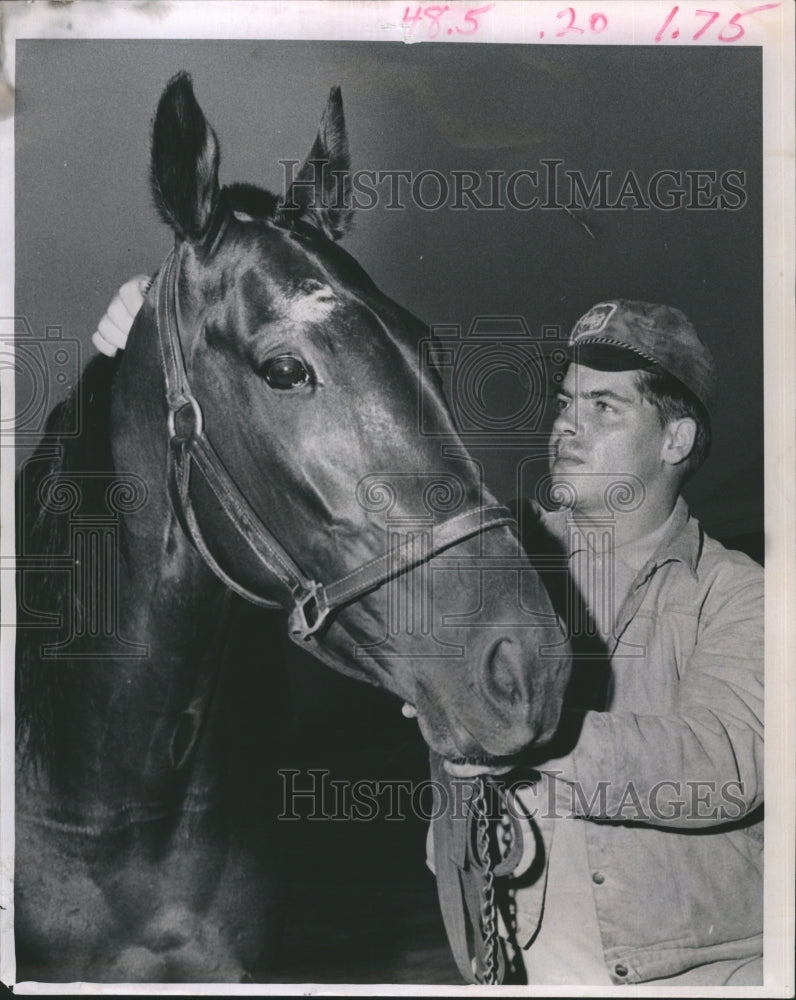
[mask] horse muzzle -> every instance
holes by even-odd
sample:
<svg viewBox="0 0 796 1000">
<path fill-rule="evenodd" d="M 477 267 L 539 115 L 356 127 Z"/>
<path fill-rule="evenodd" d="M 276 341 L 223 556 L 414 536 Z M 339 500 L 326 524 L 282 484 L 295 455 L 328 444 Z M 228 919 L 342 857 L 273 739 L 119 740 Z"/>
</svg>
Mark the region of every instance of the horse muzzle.
<svg viewBox="0 0 796 1000">
<path fill-rule="evenodd" d="M 497 637 L 484 630 L 482 634 L 468 637 L 465 670 L 467 680 L 465 697 L 452 697 L 449 677 L 444 669 L 426 663 L 417 678 L 415 705 L 421 730 L 430 747 L 451 761 L 486 764 L 510 762 L 526 750 L 551 740 L 558 723 L 568 671 L 568 660 L 555 655 L 542 656 L 539 647 L 529 648 L 528 643 L 504 634 Z"/>
</svg>

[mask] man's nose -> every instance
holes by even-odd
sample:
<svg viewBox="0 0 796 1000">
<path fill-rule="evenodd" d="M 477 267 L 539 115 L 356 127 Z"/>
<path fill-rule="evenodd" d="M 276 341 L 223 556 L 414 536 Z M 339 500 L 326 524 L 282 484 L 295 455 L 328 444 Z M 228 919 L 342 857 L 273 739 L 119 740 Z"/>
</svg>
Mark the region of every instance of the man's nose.
<svg viewBox="0 0 796 1000">
<path fill-rule="evenodd" d="M 574 405 L 571 404 L 567 409 L 558 412 L 553 424 L 553 433 L 560 435 L 568 434 L 569 435 L 575 435 L 577 428 L 577 423 L 575 418 Z"/>
</svg>

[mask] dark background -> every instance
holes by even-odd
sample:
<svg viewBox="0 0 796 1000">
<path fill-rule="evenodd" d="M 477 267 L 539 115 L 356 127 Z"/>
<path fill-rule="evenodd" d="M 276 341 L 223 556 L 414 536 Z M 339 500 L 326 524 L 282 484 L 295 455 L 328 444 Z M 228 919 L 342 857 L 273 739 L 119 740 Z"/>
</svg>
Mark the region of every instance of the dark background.
<svg viewBox="0 0 796 1000">
<path fill-rule="evenodd" d="M 643 182 L 659 169 L 745 170 L 748 201 L 740 211 L 589 211 L 578 213 L 595 238 L 563 210 L 426 211 L 410 202 L 406 211 L 362 210 L 346 245 L 385 292 L 430 324 L 454 323 L 466 330 L 477 315 L 523 315 L 534 337 L 545 324 L 566 329 L 595 302 L 617 296 L 672 304 L 686 311 L 717 357 L 720 386 L 713 455 L 690 489 L 690 500 L 709 531 L 720 537 L 762 533 L 762 287 L 761 66 L 759 49 L 378 44 L 374 43 L 81 41 L 20 41 L 16 117 L 16 312 L 28 318 L 35 335 L 54 324 L 93 351 L 88 340 L 115 289 L 132 273 L 155 270 L 170 244 L 170 235 L 152 210 L 147 181 L 149 124 L 166 79 L 183 67 L 193 74 L 196 93 L 222 144 L 222 181 L 247 180 L 282 191 L 282 159 L 304 159 L 312 143 L 331 84 L 342 85 L 354 169 L 387 170 L 540 170 L 539 160 L 555 157 L 590 181 L 598 170 L 611 170 L 613 191 L 629 169 Z M 515 493 L 513 456 L 486 455 L 489 483 L 502 496 Z"/>
<path fill-rule="evenodd" d="M 534 337 L 547 325 L 567 330 L 594 303 L 614 296 L 664 302 L 685 310 L 715 354 L 720 382 L 713 455 L 688 491 L 692 507 L 711 533 L 761 555 L 763 543 L 762 233 L 761 52 L 751 48 L 578 47 L 272 42 L 22 41 L 17 46 L 16 163 L 16 315 L 26 317 L 35 338 L 51 325 L 82 344 L 82 361 L 93 352 L 89 339 L 116 288 L 132 273 L 154 271 L 170 246 L 171 234 L 156 218 L 147 187 L 150 115 L 169 76 L 184 67 L 222 145 L 222 183 L 245 180 L 282 191 L 281 158 L 303 159 L 310 149 L 331 84 L 342 85 L 354 170 L 538 170 L 543 158 L 557 158 L 590 181 L 599 169 L 613 171 L 613 189 L 630 169 L 644 182 L 657 170 L 744 170 L 748 200 L 740 211 L 583 211 L 466 211 L 377 208 L 361 212 L 346 245 L 384 291 L 430 324 L 459 324 L 464 330 L 480 315 L 523 316 Z M 423 823 L 299 823 L 292 837 L 300 860 L 287 910 L 282 980 L 457 981 L 443 943 L 431 878 L 423 871 Z M 335 778 L 360 776 L 423 779 L 425 754 L 414 723 L 401 718 L 397 702 L 309 662 L 291 663 L 292 741 L 284 759 L 290 767 L 327 767 Z M 518 451 L 477 449 L 494 492 L 507 500 L 516 493 Z M 48 405 L 65 392 L 72 377 L 47 385 Z M 497 401 L 513 389 L 497 382 L 487 389 Z M 20 440 L 20 460 L 34 435 L 27 432 Z M 30 392 L 22 373 L 18 398 Z"/>
</svg>

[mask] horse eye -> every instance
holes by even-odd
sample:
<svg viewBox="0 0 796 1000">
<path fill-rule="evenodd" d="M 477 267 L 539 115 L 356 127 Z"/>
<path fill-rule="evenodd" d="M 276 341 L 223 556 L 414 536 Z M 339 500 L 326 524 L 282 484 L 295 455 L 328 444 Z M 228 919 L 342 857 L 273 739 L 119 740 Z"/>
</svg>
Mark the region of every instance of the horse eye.
<svg viewBox="0 0 796 1000">
<path fill-rule="evenodd" d="M 311 373 L 300 359 L 289 355 L 272 358 L 263 366 L 263 374 L 268 385 L 275 389 L 286 390 L 307 384 L 311 381 Z"/>
</svg>

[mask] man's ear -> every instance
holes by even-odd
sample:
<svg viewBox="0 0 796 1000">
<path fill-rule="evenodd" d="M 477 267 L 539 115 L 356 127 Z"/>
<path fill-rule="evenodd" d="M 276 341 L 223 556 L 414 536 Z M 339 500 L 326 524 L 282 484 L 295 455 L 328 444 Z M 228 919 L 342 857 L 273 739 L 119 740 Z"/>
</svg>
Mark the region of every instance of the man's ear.
<svg viewBox="0 0 796 1000">
<path fill-rule="evenodd" d="M 670 420 L 666 426 L 662 450 L 662 458 L 665 463 L 673 466 L 678 465 L 685 461 L 691 453 L 695 443 L 697 428 L 695 420 L 689 416 Z"/>
</svg>

